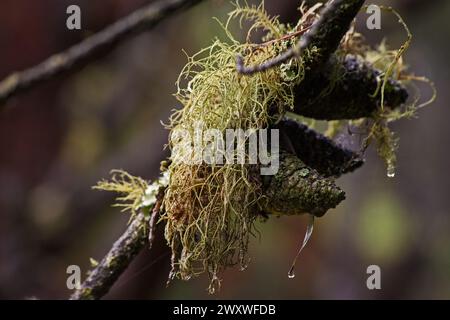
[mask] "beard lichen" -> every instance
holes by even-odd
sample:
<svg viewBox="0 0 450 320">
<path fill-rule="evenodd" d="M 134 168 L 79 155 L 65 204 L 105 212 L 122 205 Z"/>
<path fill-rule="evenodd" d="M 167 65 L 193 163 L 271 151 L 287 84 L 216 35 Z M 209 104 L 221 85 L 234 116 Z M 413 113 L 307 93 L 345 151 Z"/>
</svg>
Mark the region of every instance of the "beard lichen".
<svg viewBox="0 0 450 320">
<path fill-rule="evenodd" d="M 123 170 L 111 170 L 111 180 L 102 180 L 97 183 L 98 184 L 92 188 L 98 190 L 114 192 L 120 194 L 116 199 L 116 203 L 112 205 L 115 207 L 120 207 L 123 212 L 127 211 L 131 213 L 131 218 L 135 217 L 143 202 L 145 193 L 149 186 L 148 182 L 141 178 L 134 176 Z"/>
<path fill-rule="evenodd" d="M 404 56 L 412 41 L 413 36 L 407 24 L 396 10 L 388 6 L 379 6 L 380 9 L 393 15 L 398 19 L 398 23 L 402 26 L 406 34 L 406 41 L 397 49 L 390 49 L 385 38 L 377 47 L 373 48 L 366 44 L 364 36 L 356 31 L 354 24 L 350 29 L 342 41 L 338 54 L 341 58 L 352 57 L 373 68 L 381 71 L 377 79 L 378 85 L 370 98 L 375 98 L 380 101 L 379 106 L 369 117 L 347 120 L 329 121 L 325 133 L 328 137 L 335 137 L 344 127 L 353 127 L 356 131 L 366 133 L 361 148 L 362 152 L 373 142 L 379 155 L 385 162 L 388 177 L 394 177 L 397 163 L 396 153 L 399 143 L 399 139 L 393 131 L 389 128 L 389 124 L 396 121 L 415 117 L 420 109 L 435 101 L 437 93 L 433 82 L 427 78 L 409 73 L 408 68 L 404 61 Z M 389 84 L 394 80 L 401 86 L 415 93 L 414 97 L 405 103 L 391 105 L 387 104 L 386 98 L 394 88 Z M 426 101 L 421 103 L 421 94 L 416 85 L 417 81 L 427 84 L 431 90 L 431 97 Z"/>
<path fill-rule="evenodd" d="M 164 181 L 156 184 L 167 186 L 163 200 L 160 221 L 165 223 L 165 238 L 172 251 L 172 268 L 169 279 L 177 278 L 185 280 L 206 273 L 210 279 L 209 293 L 214 293 L 220 286 L 220 274 L 226 267 L 238 264 L 244 269 L 249 261 L 247 255 L 249 238 L 256 233 L 255 222 L 263 211 L 270 207 L 259 172 L 259 164 L 240 164 L 250 162 L 248 153 L 244 153 L 245 161 L 238 162 L 235 156 L 224 164 L 218 161 L 206 163 L 200 159 L 188 164 L 181 159 L 223 152 L 221 147 L 211 142 L 205 145 L 194 146 L 191 140 L 177 134 L 181 129 L 192 137 L 198 135 L 196 129 L 200 126 L 203 132 L 209 129 L 218 130 L 222 136 L 228 129 L 255 130 L 272 127 L 284 116 L 295 110 L 296 87 L 304 80 L 306 71 L 319 52 L 315 47 L 310 48 L 297 57 L 277 67 L 248 76 L 239 74 L 236 70 L 236 56 L 244 56 L 246 65 L 258 65 L 278 55 L 294 45 L 302 34 L 307 33 L 317 15 L 321 4 L 307 8 L 303 3 L 299 9 L 301 18 L 295 26 L 280 23 L 277 17 L 270 17 L 262 6 L 242 6 L 236 3 L 226 22 L 222 25 L 227 41 L 216 39 L 210 46 L 189 57 L 176 83 L 177 91 L 175 96 L 183 107 L 174 111 L 166 127 L 170 130 L 169 143 L 172 153 L 169 166 L 164 171 Z M 375 140 L 378 152 L 387 164 L 389 176 L 393 175 L 396 161 L 395 152 L 399 141 L 388 127 L 389 122 L 414 115 L 418 109 L 432 102 L 435 96 L 435 90 L 430 101 L 420 104 L 418 96 L 411 104 L 399 106 L 388 106 L 384 98 L 391 78 L 407 86 L 413 81 L 426 81 L 434 88 L 426 78 L 408 75 L 402 56 L 411 42 L 411 35 L 404 22 L 400 19 L 408 34 L 408 41 L 398 50 L 390 50 L 384 42 L 375 49 L 369 47 L 353 25 L 344 37 L 333 59 L 343 62 L 347 57 L 353 57 L 380 71 L 376 92 L 367 92 L 367 99 L 378 97 L 380 106 L 369 116 L 360 119 L 350 118 L 329 118 L 327 134 L 333 136 L 349 125 L 367 129 L 362 149 Z M 120 171 L 113 177 L 113 182 L 99 182 L 97 189 L 116 191 L 122 194 L 118 205 L 134 213 L 152 202 L 158 186 Z M 253 22 L 249 29 L 245 43 L 236 40 L 230 31 L 230 24 L 237 19 L 240 24 L 245 20 Z M 341 79 L 336 69 L 328 87 L 318 88 L 317 101 L 330 94 Z M 264 30 L 261 44 L 249 43 L 256 29 Z M 313 129 L 316 120 L 295 116 Z M 336 204 L 342 197 L 342 192 L 336 192 Z M 243 144 L 247 146 L 249 137 L 245 134 Z M 392 9 L 385 9 L 399 16 Z M 200 139 L 209 139 L 201 134 Z"/>
<path fill-rule="evenodd" d="M 209 47 L 190 57 L 177 82 L 178 90 L 176 97 L 184 106 L 172 114 L 168 127 L 173 133 L 180 129 L 186 130 L 194 136 L 195 127 L 200 123 L 203 130 L 214 129 L 224 134 L 227 129 L 255 130 L 268 127 L 294 106 L 293 87 L 303 79 L 302 60 L 291 61 L 288 65 L 249 77 L 240 75 L 235 71 L 236 55 L 246 55 L 247 63 L 261 63 L 285 50 L 291 40 L 275 41 L 268 45 L 257 46 L 247 43 L 242 44 L 233 38 L 229 31 L 229 25 L 233 19 L 251 19 L 255 21 L 249 32 L 247 39 L 255 29 L 262 28 L 267 32 L 266 39 L 276 39 L 285 34 L 296 30 L 282 24 L 275 18 L 270 18 L 262 7 L 242 7 L 236 4 L 236 9 L 229 14 L 229 19 L 223 27 L 228 38 L 227 42 L 217 40 Z M 170 180 L 164 199 L 165 236 L 173 251 L 175 261 L 171 275 L 185 280 L 202 273 L 207 272 L 211 280 L 210 292 L 214 292 L 220 284 L 218 275 L 225 267 L 240 264 L 243 269 L 248 264 L 247 252 L 249 237 L 254 231 L 254 223 L 263 206 L 264 198 L 257 165 L 232 163 L 186 164 L 173 157 L 169 168 Z M 169 144 L 174 155 L 174 150 L 191 150 L 191 140 L 177 139 L 171 133 Z M 244 163 L 249 163 L 246 153 Z M 186 87 L 182 87 L 183 81 L 188 83 Z M 242 143 L 247 144 L 247 135 Z M 207 150 L 204 146 L 200 154 Z M 215 153 L 221 151 L 215 147 Z"/>
</svg>

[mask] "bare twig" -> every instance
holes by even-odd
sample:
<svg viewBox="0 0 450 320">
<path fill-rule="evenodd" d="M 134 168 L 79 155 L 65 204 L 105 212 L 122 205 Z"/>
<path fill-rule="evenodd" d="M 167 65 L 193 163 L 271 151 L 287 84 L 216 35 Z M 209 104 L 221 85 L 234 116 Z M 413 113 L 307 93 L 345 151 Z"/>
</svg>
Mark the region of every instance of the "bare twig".
<svg viewBox="0 0 450 320">
<path fill-rule="evenodd" d="M 309 30 L 312 26 L 309 26 L 302 29 L 289 34 L 287 34 L 279 38 L 270 40 L 260 44 L 255 44 L 251 46 L 260 47 L 265 47 L 277 42 L 281 41 L 286 40 L 297 37 L 302 35 Z"/>
<path fill-rule="evenodd" d="M 138 33 L 152 28 L 165 18 L 178 11 L 193 6 L 203 0 L 160 0 L 135 11 L 132 13 L 78 44 L 60 53 L 53 55 L 41 63 L 29 69 L 20 72 L 16 72 L 10 75 L 0 82 L 0 111 L 6 100 L 19 92 L 30 88 L 57 75 L 71 70 L 77 65 L 84 63 L 96 56 L 101 51 L 106 48 L 112 47 L 130 35 Z"/>
<path fill-rule="evenodd" d="M 326 7 L 322 12 L 319 19 L 314 24 L 310 31 L 304 35 L 296 45 L 274 58 L 266 61 L 263 64 L 246 67 L 242 56 L 237 56 L 237 72 L 249 75 L 266 70 L 281 64 L 292 58 L 300 56 L 306 48 L 316 46 L 320 51 L 321 61 L 326 60 L 337 48 L 342 38 L 347 31 L 352 21 L 364 3 L 364 0 L 336 0 L 328 2 Z"/>
</svg>

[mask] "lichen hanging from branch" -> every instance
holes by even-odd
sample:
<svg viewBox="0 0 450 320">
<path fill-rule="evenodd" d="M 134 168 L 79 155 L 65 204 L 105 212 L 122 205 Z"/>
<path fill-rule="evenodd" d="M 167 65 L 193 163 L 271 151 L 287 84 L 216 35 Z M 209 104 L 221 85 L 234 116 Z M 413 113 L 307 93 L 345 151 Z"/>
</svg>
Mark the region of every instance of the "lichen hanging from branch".
<svg viewBox="0 0 450 320">
<path fill-rule="evenodd" d="M 363 153 L 368 143 L 374 139 L 382 156 L 390 166 L 395 162 L 396 140 L 386 123 L 414 114 L 425 103 L 418 104 L 416 100 L 409 104 L 407 98 L 409 91 L 407 84 L 412 80 L 427 80 L 407 74 L 401 56 L 405 50 L 387 50 L 381 46 L 373 50 L 364 43 L 363 37 L 349 26 L 364 1 L 338 0 L 328 3 L 319 14 L 320 5 L 307 9 L 303 4 L 300 11 L 302 17 L 296 26 L 283 25 L 264 11 L 263 5 L 257 7 L 237 6 L 223 27 L 229 41 L 216 41 L 209 47 L 190 57 L 177 83 L 178 87 L 177 97 L 183 107 L 174 112 L 167 127 L 171 130 L 169 145 L 173 150 L 190 150 L 191 141 L 181 139 L 173 133 L 182 128 L 193 135 L 198 122 L 206 129 L 217 129 L 222 134 L 228 129 L 249 129 L 280 128 L 286 139 L 281 151 L 279 172 L 271 177 L 260 177 L 257 165 L 203 163 L 187 164 L 176 161 L 174 154 L 163 171 L 169 179 L 162 204 L 155 213 L 161 214 L 160 222 L 165 224 L 165 237 L 172 250 L 172 270 L 169 279 L 178 278 L 186 280 L 206 272 L 210 278 L 210 293 L 214 292 L 220 285 L 220 274 L 226 267 L 237 264 L 244 268 L 248 261 L 247 252 L 249 239 L 255 230 L 254 223 L 258 217 L 269 214 L 286 215 L 308 213 L 320 217 L 344 199 L 344 192 L 335 183 L 335 177 L 361 167 Z M 315 118 L 330 120 L 330 132 L 336 132 L 345 127 L 358 125 L 363 128 L 369 124 L 362 148 L 355 152 L 341 147 L 328 138 L 301 123 L 283 119 L 288 111 Z M 229 31 L 230 22 L 236 18 L 253 20 L 249 33 L 260 27 L 266 32 L 262 43 L 239 43 Z M 235 56 L 243 57 L 241 62 L 256 67 L 252 72 L 242 72 L 242 63 L 236 71 Z M 357 86 L 358 92 L 352 92 L 352 86 Z M 296 53 L 286 58 L 286 52 Z"/>
</svg>

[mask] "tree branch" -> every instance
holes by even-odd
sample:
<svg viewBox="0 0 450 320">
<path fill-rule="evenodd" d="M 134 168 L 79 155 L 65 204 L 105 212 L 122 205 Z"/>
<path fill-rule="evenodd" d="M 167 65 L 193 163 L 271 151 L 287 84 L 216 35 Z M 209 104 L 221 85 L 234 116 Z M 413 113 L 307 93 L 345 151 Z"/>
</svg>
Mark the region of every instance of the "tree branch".
<svg viewBox="0 0 450 320">
<path fill-rule="evenodd" d="M 82 284 L 80 289 L 76 290 L 70 297 L 71 300 L 94 300 L 99 299 L 108 292 L 115 282 L 145 245 L 147 242 L 149 229 L 147 225 L 147 220 L 143 213 L 139 213 L 130 224 L 127 229 L 119 239 L 115 242 L 110 250 L 97 266 L 90 272 L 88 277 Z"/>
<path fill-rule="evenodd" d="M 285 135 L 289 140 L 289 146 L 295 153 L 298 158 L 311 168 L 317 170 L 323 177 L 338 177 L 343 174 L 351 172 L 357 169 L 363 165 L 364 161 L 360 154 L 345 148 L 337 144 L 337 143 L 303 124 L 291 119 L 282 119 L 274 128 L 279 129 L 281 134 Z M 281 147 L 287 149 L 288 147 L 281 144 Z"/>
<path fill-rule="evenodd" d="M 303 36 L 297 44 L 280 55 L 261 64 L 248 67 L 244 66 L 243 58 L 240 56 L 237 57 L 237 72 L 249 75 L 266 70 L 281 64 L 295 57 L 299 57 L 306 49 L 314 47 L 320 50 L 315 62 L 317 66 L 326 61 L 332 53 L 336 51 L 342 38 L 348 30 L 351 23 L 361 8 L 365 0 L 336 0 L 329 1 L 318 19 L 313 25 L 310 31 Z"/>
<path fill-rule="evenodd" d="M 374 68 L 353 56 L 349 55 L 342 62 L 333 57 L 318 70 L 309 72 L 308 76 L 295 89 L 295 107 L 294 112 L 303 116 L 320 120 L 328 120 L 357 119 L 365 117 L 371 117 L 375 111 L 380 109 L 381 103 L 381 99 L 380 94 L 373 96 L 380 84 L 382 72 Z M 408 93 L 405 87 L 399 82 L 389 78 L 385 90 L 385 95 L 384 104 L 393 110 L 405 103 L 408 97 Z"/>
<path fill-rule="evenodd" d="M 20 92 L 31 88 L 40 83 L 64 72 L 70 71 L 76 66 L 85 63 L 92 58 L 103 49 L 112 47 L 116 45 L 122 40 L 129 36 L 152 28 L 164 19 L 174 13 L 192 6 L 203 0 L 160 0 L 135 11 L 129 15 L 121 19 L 99 32 L 76 45 L 60 53 L 53 55 L 41 63 L 33 67 L 23 71 L 13 73 L 0 82 L 0 111 L 6 101 L 14 95 Z"/>
<path fill-rule="evenodd" d="M 281 150 L 280 155 L 280 164 L 278 172 L 272 176 L 263 176 L 264 195 L 268 198 L 265 211 L 278 215 L 294 215 L 308 213 L 318 217 L 323 216 L 329 209 L 334 208 L 345 199 L 345 192 L 334 184 L 334 179 L 329 178 L 325 178 L 315 170 L 309 167 L 295 155 Z"/>
</svg>

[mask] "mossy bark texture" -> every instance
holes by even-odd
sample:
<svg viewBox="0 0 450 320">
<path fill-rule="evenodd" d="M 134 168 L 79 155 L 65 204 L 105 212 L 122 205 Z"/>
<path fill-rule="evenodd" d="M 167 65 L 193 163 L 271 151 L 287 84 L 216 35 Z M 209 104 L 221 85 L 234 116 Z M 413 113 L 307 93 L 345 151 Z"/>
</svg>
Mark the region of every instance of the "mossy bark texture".
<svg viewBox="0 0 450 320">
<path fill-rule="evenodd" d="M 345 192 L 335 185 L 333 179 L 325 178 L 319 174 L 316 170 L 312 169 L 305 164 L 296 156 L 287 152 L 280 152 L 280 168 L 277 174 L 273 176 L 263 178 L 264 189 L 264 193 L 268 199 L 266 210 L 270 213 L 276 214 L 291 215 L 309 213 L 319 217 L 323 215 L 330 209 L 336 207 L 339 203 L 345 199 Z"/>
<path fill-rule="evenodd" d="M 364 0 L 334 0 L 333 2 L 329 2 L 324 10 L 323 10 L 319 19 L 314 25 L 312 30 L 305 35 L 304 43 L 308 43 L 307 49 L 311 50 L 315 48 L 319 50 L 319 53 L 314 60 L 312 60 L 307 68 L 312 72 L 317 72 L 315 69 L 319 67 L 327 61 L 332 53 L 336 51 L 343 37 L 347 32 L 353 20 L 365 2 Z"/>
</svg>

